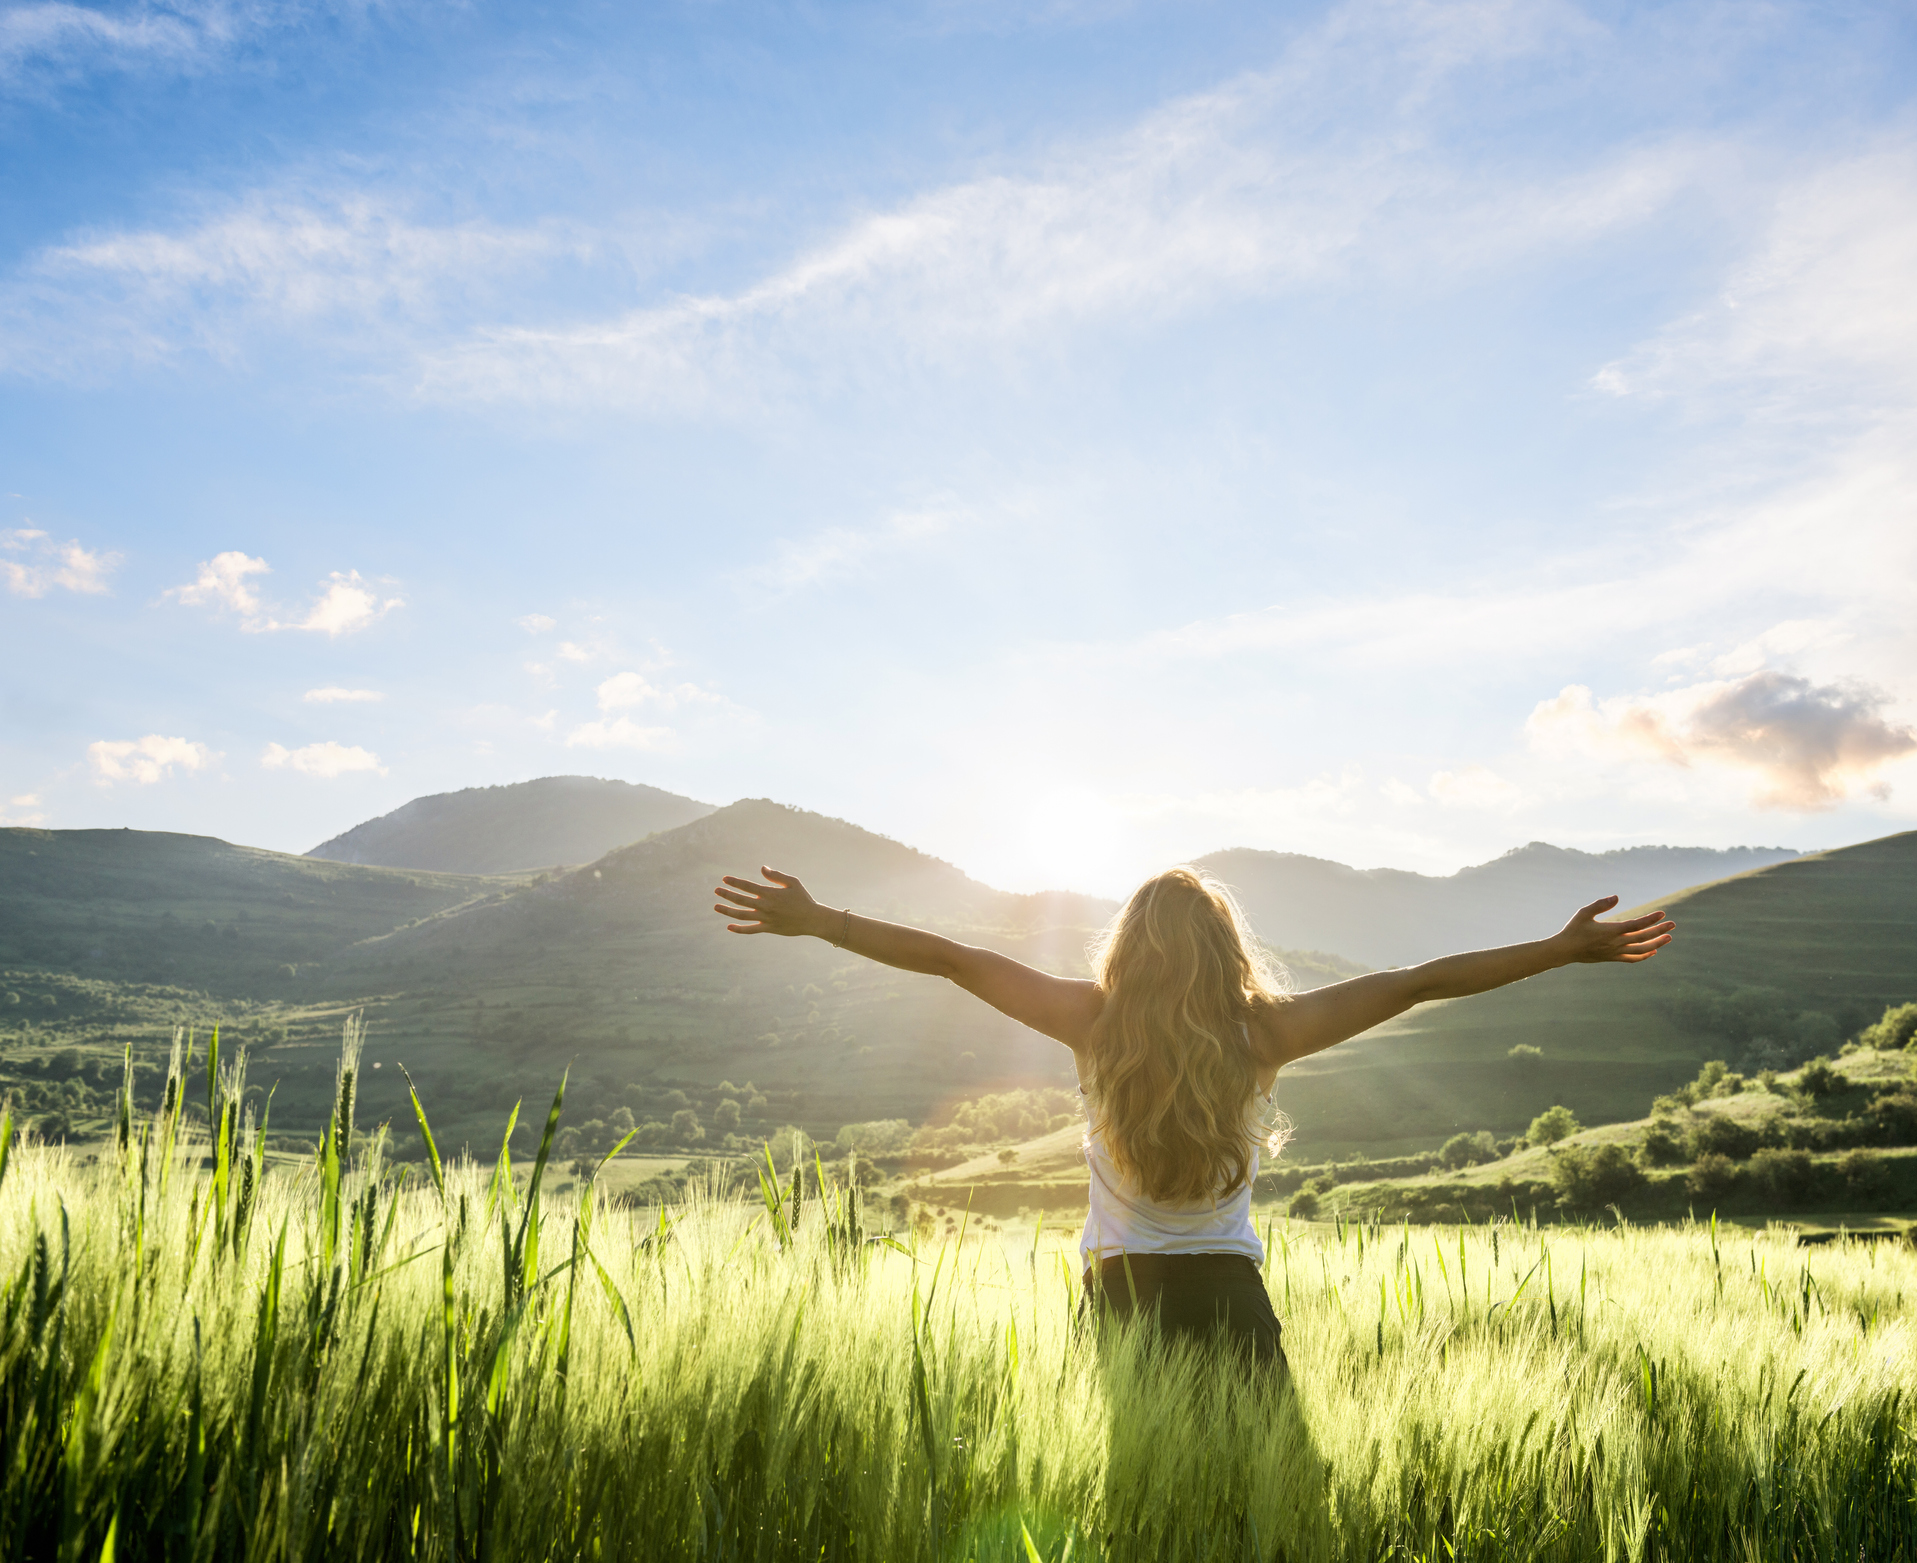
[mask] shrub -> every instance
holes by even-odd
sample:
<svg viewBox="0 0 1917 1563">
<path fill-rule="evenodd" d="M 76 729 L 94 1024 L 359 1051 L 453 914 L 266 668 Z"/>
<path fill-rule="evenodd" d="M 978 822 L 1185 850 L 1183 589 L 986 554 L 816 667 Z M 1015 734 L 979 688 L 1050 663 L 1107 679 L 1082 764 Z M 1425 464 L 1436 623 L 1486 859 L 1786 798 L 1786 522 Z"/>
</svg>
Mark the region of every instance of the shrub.
<svg viewBox="0 0 1917 1563">
<path fill-rule="evenodd" d="M 720 1100 L 714 1110 L 713 1122 L 716 1132 L 729 1133 L 736 1131 L 741 1119 L 741 1105 L 738 1100 L 726 1096 Z"/>
<path fill-rule="evenodd" d="M 610 1128 L 616 1135 L 622 1135 L 635 1128 L 635 1118 L 630 1107 L 622 1106 L 614 1110 L 607 1121 Z"/>
<path fill-rule="evenodd" d="M 1739 1168 L 1728 1156 L 1713 1152 L 1697 1157 L 1686 1180 L 1689 1193 L 1695 1198 L 1715 1201 L 1731 1193 L 1739 1182 Z"/>
<path fill-rule="evenodd" d="M 1889 1169 L 1881 1155 L 1874 1151 L 1865 1149 L 1852 1149 L 1839 1158 L 1838 1169 L 1848 1192 L 1862 1198 L 1872 1198 L 1884 1192 L 1890 1184 Z"/>
<path fill-rule="evenodd" d="M 695 1142 L 704 1139 L 704 1132 L 694 1111 L 688 1107 L 674 1112 L 670 1122 L 670 1131 L 674 1139 L 684 1142 Z"/>
<path fill-rule="evenodd" d="M 1896 1145 L 1917 1144 L 1917 1089 L 1906 1085 L 1879 1095 L 1868 1106 L 1865 1116 L 1872 1140 L 1879 1144 Z"/>
<path fill-rule="evenodd" d="M 1832 1066 L 1829 1057 L 1819 1056 L 1803 1066 L 1799 1078 L 1800 1088 L 1815 1099 L 1827 1097 L 1845 1088 L 1848 1083 Z"/>
<path fill-rule="evenodd" d="M 1802 1198 L 1811 1191 L 1816 1167 L 1809 1152 L 1800 1149 L 1765 1148 L 1750 1159 L 1751 1176 L 1776 1197 L 1788 1199 Z"/>
<path fill-rule="evenodd" d="M 1561 1204 L 1574 1208 L 1597 1208 L 1621 1201 L 1641 1187 L 1644 1181 L 1643 1174 L 1623 1145 L 1609 1143 L 1595 1147 L 1570 1146 L 1557 1153 L 1553 1163 L 1551 1176 Z"/>
<path fill-rule="evenodd" d="M 1320 1207 L 1319 1194 L 1307 1186 L 1292 1196 L 1286 1209 L 1291 1216 L 1303 1219 L 1310 1219 L 1316 1216 Z"/>
<path fill-rule="evenodd" d="M 1707 1154 L 1721 1154 L 1737 1160 L 1745 1159 L 1758 1149 L 1760 1138 L 1758 1132 L 1750 1125 L 1721 1114 L 1713 1113 L 1701 1117 L 1691 1127 L 1688 1138 L 1692 1159 Z"/>
<path fill-rule="evenodd" d="M 1439 1153 L 1439 1163 L 1449 1170 L 1457 1170 L 1498 1159 L 1497 1144 L 1489 1131 L 1481 1130 L 1474 1133 L 1462 1133 L 1453 1136 L 1445 1142 Z"/>
<path fill-rule="evenodd" d="M 1860 1034 L 1859 1040 L 1869 1047 L 1882 1051 L 1890 1051 L 1910 1047 L 1917 1039 L 1917 1001 L 1887 1008 L 1881 1017 Z"/>
<path fill-rule="evenodd" d="M 1552 1145 L 1579 1131 L 1582 1127 L 1570 1109 L 1560 1105 L 1554 1105 L 1533 1119 L 1526 1136 L 1529 1144 L 1535 1146 Z"/>
<path fill-rule="evenodd" d="M 1525 1068 L 1533 1068 L 1542 1062 L 1543 1054 L 1539 1047 L 1527 1044 L 1517 1044 L 1509 1049 L 1506 1056 L 1513 1064 Z"/>
<path fill-rule="evenodd" d="M 1665 1123 L 1655 1121 L 1646 1131 L 1639 1147 L 1639 1158 L 1644 1165 L 1657 1167 L 1678 1165 L 1689 1159 L 1687 1138 Z"/>
</svg>

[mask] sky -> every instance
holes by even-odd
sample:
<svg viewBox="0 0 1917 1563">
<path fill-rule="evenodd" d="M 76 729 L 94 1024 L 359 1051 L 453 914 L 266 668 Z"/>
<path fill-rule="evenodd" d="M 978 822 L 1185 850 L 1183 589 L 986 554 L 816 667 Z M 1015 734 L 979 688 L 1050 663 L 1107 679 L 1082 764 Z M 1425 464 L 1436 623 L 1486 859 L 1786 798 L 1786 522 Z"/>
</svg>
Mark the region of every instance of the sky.
<svg viewBox="0 0 1917 1563">
<path fill-rule="evenodd" d="M 1443 874 L 1535 839 L 1595 851 L 1640 844 L 1835 846 L 1917 827 L 1917 14 L 1908 4 L 912 0 L 891 4 L 29 3 L 0 7 L 0 824 L 183 831 L 296 852 L 421 794 L 564 773 L 622 777 L 717 803 L 765 795 L 881 830 L 1004 888 L 1117 892 L 1158 866 L 1239 845 Z"/>
</svg>

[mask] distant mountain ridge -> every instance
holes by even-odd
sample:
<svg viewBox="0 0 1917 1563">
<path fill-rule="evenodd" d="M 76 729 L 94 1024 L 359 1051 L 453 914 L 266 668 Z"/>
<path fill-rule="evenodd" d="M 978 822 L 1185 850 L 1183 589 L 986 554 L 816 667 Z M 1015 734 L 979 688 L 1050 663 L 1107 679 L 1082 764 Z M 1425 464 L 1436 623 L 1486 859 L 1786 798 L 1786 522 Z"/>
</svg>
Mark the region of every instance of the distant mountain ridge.
<svg viewBox="0 0 1917 1563">
<path fill-rule="evenodd" d="M 1196 860 L 1234 888 L 1255 930 L 1270 944 L 1325 949 L 1375 968 L 1413 964 L 1464 948 L 1493 946 L 1538 938 L 1555 931 L 1574 909 L 1607 894 L 1618 894 L 1625 908 L 1797 857 L 1793 849 L 1753 847 L 1721 849 L 1642 846 L 1595 854 L 1534 842 L 1443 878 L 1394 869 L 1361 870 L 1298 854 L 1232 848 Z"/>
<path fill-rule="evenodd" d="M 586 863 L 655 832 L 673 829 L 713 812 L 714 806 L 646 785 L 581 776 L 560 776 L 420 797 L 383 816 L 366 821 L 310 850 L 306 856 L 344 863 L 476 875 L 501 874 Z"/>
</svg>

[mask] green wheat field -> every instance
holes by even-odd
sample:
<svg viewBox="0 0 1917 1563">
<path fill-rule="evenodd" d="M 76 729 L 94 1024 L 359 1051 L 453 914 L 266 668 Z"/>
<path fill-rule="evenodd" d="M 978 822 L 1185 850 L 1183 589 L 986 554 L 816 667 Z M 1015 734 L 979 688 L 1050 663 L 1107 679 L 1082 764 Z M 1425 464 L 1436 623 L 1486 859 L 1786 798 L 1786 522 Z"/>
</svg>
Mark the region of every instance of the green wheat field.
<svg viewBox="0 0 1917 1563">
<path fill-rule="evenodd" d="M 354 1134 L 356 1043 L 349 1030 L 335 1115 L 315 1159 L 268 1163 L 235 1062 L 175 1054 L 158 1118 L 138 1122 L 124 1094 L 116 1138 L 95 1160 L 27 1142 L 0 1149 L 0 1460 L 0 1548 L 8 1558 L 845 1559 L 1889 1559 L 1917 1557 L 1916 1265 L 1909 1247 L 1852 1242 L 1799 1250 L 1788 1237 L 1692 1224 L 1671 1228 L 1275 1226 L 1267 1272 L 1293 1369 L 1288 1386 L 1250 1381 L 1232 1364 L 1097 1334 L 1080 1320 L 1073 1235 L 1039 1229 L 1016 1242 L 976 1233 L 938 1245 L 868 1232 L 844 1169 L 816 1164 L 743 1200 L 704 1194 L 671 1209 L 618 1207 L 586 1182 L 564 1200 L 541 1191 L 559 1100 L 532 1168 L 440 1161 L 416 1097 L 426 1170 L 391 1165 L 383 1137 Z M 183 1099 L 204 1089 L 212 1137 L 188 1132 Z"/>
</svg>

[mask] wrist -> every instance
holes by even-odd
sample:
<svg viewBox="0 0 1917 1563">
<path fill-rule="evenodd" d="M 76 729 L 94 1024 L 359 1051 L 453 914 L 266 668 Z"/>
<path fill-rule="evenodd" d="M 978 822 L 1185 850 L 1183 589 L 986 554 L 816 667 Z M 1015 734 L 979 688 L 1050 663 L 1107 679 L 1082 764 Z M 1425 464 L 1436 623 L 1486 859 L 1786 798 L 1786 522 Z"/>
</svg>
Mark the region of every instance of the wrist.
<svg viewBox="0 0 1917 1563">
<path fill-rule="evenodd" d="M 805 932 L 811 936 L 820 938 L 829 943 L 837 940 L 844 914 L 842 910 L 815 904 L 809 916 Z"/>
</svg>

